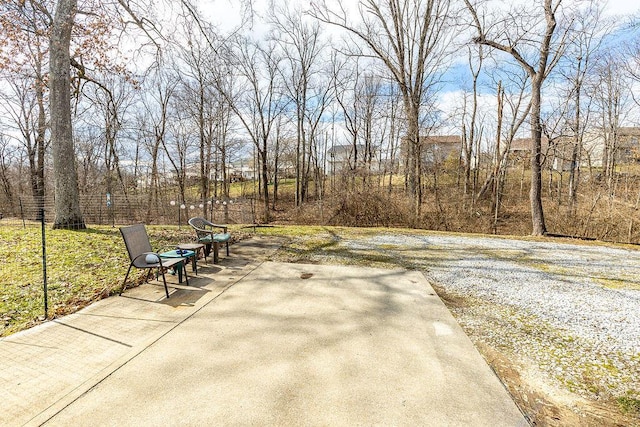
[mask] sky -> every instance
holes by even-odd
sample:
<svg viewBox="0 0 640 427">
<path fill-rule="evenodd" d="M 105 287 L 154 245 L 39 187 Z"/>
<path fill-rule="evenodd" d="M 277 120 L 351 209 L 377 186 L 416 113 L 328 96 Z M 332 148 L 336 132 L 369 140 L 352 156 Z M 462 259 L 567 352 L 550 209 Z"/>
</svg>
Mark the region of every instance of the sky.
<svg viewBox="0 0 640 427">
<path fill-rule="evenodd" d="M 612 15 L 631 15 L 640 12 L 640 4 L 638 4 L 637 0 L 609 0 L 605 9 L 605 12 Z"/>
<path fill-rule="evenodd" d="M 203 0 L 198 3 L 201 8 L 210 19 L 221 27 L 221 29 L 232 28 L 240 22 L 239 15 L 240 8 L 239 4 L 240 0 Z M 605 13 L 611 16 L 628 16 L 640 13 L 640 3 L 636 0 L 595 0 L 601 3 L 606 3 Z M 268 6 L 268 0 L 252 0 L 255 10 L 260 13 L 264 13 Z M 308 8 L 312 0 L 288 0 L 290 5 L 300 5 L 304 8 Z M 518 2 L 525 3 L 531 3 L 532 0 L 493 0 L 497 2 L 502 2 L 506 4 L 513 4 Z M 347 4 L 354 4 L 357 0 L 342 0 Z M 326 0 L 328 4 L 334 3 L 338 0 Z"/>
<path fill-rule="evenodd" d="M 222 30 L 235 28 L 240 23 L 238 0 L 206 0 L 200 3 L 202 9 Z M 457 67 L 453 67 L 454 73 L 449 74 L 448 82 L 444 85 L 440 93 L 440 107 L 443 111 L 444 116 L 452 115 L 454 111 L 460 108 L 460 100 L 463 95 L 460 82 L 464 82 L 468 67 L 466 58 L 461 58 L 458 70 L 465 69 L 459 76 L 454 75 Z M 605 16 L 614 17 L 620 21 L 625 20 L 633 15 L 640 16 L 640 2 L 636 0 L 608 0 L 604 9 Z M 495 111 L 496 105 L 495 94 L 485 89 L 486 94 L 482 96 L 487 111 Z M 254 10 L 259 14 L 264 14 L 268 5 L 268 0 L 253 0 Z M 489 0 L 498 3 L 502 3 L 507 7 L 516 3 L 529 4 L 533 1 L 542 3 L 539 0 Z M 310 0 L 289 0 L 289 6 L 298 5 L 304 8 L 308 8 L 311 2 Z M 257 23 L 253 30 L 260 32 L 265 31 L 264 26 Z M 346 4 L 352 7 L 356 4 L 356 0 L 341 0 Z M 331 34 L 336 34 L 336 29 L 329 29 Z M 324 0 L 329 4 L 338 0 Z M 625 30 L 621 35 L 623 39 L 627 34 Z M 568 0 L 564 0 L 565 5 L 571 2 Z M 602 5 L 605 1 L 596 0 Z M 316 0 L 319 4 L 323 0 Z"/>
</svg>

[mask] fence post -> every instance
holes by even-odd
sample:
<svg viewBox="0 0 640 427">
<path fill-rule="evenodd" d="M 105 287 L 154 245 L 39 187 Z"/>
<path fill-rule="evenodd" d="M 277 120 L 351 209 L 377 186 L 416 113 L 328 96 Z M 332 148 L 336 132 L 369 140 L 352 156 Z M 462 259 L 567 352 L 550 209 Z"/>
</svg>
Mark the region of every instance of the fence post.
<svg viewBox="0 0 640 427">
<path fill-rule="evenodd" d="M 47 265 L 46 254 L 46 244 L 45 229 L 46 231 L 45 222 L 45 208 L 40 208 L 41 226 L 42 253 L 43 286 L 44 296 L 44 316 L 46 320 L 48 317 L 48 295 L 47 274 L 46 263 Z"/>
<path fill-rule="evenodd" d="M 25 217 L 24 219 L 23 205 L 22 200 L 23 199 L 19 198 L 20 212 L 23 225 L 23 228 L 26 228 Z"/>
<path fill-rule="evenodd" d="M 108 213 L 109 218 L 111 219 L 112 227 L 112 228 L 115 227 L 115 215 L 112 204 L 111 193 L 107 192 L 109 193 L 106 193 L 106 205 Z"/>
</svg>

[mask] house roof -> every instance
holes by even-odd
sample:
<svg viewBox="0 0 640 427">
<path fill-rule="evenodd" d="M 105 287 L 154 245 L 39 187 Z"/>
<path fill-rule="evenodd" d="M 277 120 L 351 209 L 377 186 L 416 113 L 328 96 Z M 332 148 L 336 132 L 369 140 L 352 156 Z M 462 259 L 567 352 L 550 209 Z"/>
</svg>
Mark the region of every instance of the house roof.
<svg viewBox="0 0 640 427">
<path fill-rule="evenodd" d="M 421 136 L 421 141 L 426 145 L 433 145 L 437 144 L 442 145 L 449 144 L 453 145 L 457 144 L 461 144 L 461 136 L 457 135 L 433 135 L 431 136 Z"/>
<path fill-rule="evenodd" d="M 510 151 L 530 151 L 532 144 L 532 140 L 529 136 L 529 138 L 517 138 L 512 141 L 510 147 Z M 543 136 L 542 139 L 542 151 L 545 151 L 548 147 L 549 143 L 547 138 Z"/>
<path fill-rule="evenodd" d="M 618 135 L 621 136 L 640 136 L 640 127 L 622 127 L 618 128 Z"/>
</svg>

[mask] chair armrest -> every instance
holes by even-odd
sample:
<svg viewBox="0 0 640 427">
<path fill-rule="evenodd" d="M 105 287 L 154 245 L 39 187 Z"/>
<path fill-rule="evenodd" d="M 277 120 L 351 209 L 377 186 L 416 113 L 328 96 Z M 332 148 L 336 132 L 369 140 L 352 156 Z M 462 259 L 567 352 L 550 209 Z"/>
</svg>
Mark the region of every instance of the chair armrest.
<svg viewBox="0 0 640 427">
<path fill-rule="evenodd" d="M 213 230 L 201 228 L 197 227 L 192 225 L 192 228 L 197 232 L 195 233 L 212 234 L 213 232 Z"/>
<path fill-rule="evenodd" d="M 214 224 L 214 227 L 218 227 L 222 229 L 223 231 L 223 233 L 228 233 L 228 226 L 224 225 L 222 225 Z"/>
<path fill-rule="evenodd" d="M 224 224 L 217 224 L 207 221 L 206 220 L 206 225 L 213 228 L 219 228 L 223 229 L 223 233 L 227 233 L 228 231 L 228 225 Z"/>
</svg>

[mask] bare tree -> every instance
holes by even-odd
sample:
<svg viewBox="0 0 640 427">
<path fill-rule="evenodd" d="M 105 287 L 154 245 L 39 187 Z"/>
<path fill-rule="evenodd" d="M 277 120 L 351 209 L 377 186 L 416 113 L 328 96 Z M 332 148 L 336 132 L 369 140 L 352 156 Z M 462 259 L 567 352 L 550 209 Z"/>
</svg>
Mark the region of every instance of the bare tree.
<svg viewBox="0 0 640 427">
<path fill-rule="evenodd" d="M 307 120 L 308 109 L 313 109 L 313 103 L 310 92 L 314 74 L 318 72 L 321 53 L 324 47 L 321 37 L 320 27 L 317 22 L 309 22 L 300 8 L 289 8 L 287 1 L 280 4 L 272 4 L 271 12 L 269 18 L 276 32 L 272 36 L 284 54 L 286 65 L 279 68 L 283 78 L 289 82 L 284 86 L 295 107 L 295 114 L 297 138 L 296 181 L 296 205 L 300 206 L 307 198 L 310 176 L 312 149 L 310 145 L 313 135 L 308 135 Z"/>
<path fill-rule="evenodd" d="M 55 213 L 54 228 L 82 229 L 86 228 L 80 208 L 76 159 L 73 142 L 73 130 L 71 116 L 71 89 L 70 66 L 71 62 L 70 49 L 71 37 L 77 11 L 77 0 L 60 0 L 57 5 L 53 21 L 50 42 L 50 109 L 52 113 L 51 118 L 51 137 L 53 152 L 55 191 Z"/>
<path fill-rule="evenodd" d="M 190 154 L 197 145 L 197 141 L 192 131 L 187 113 L 182 109 L 180 103 L 176 101 L 177 95 L 172 99 L 173 105 L 171 109 L 173 113 L 169 118 L 167 125 L 167 134 L 161 141 L 164 151 L 174 173 L 178 187 L 178 199 L 184 203 L 186 199 L 187 175 Z"/>
<path fill-rule="evenodd" d="M 326 135 L 324 131 L 323 123 L 324 113 L 333 98 L 333 93 L 332 77 L 327 73 L 323 73 L 316 77 L 313 84 L 309 87 L 309 99 L 312 100 L 307 107 L 305 115 L 305 124 L 308 130 L 307 132 L 309 143 L 309 154 L 306 162 L 307 168 L 305 176 L 309 177 L 313 171 L 315 198 L 322 197 L 324 189 L 323 184 L 323 171 L 320 163 L 324 155 L 322 148 L 323 142 L 326 142 Z M 305 183 L 308 188 L 308 178 Z"/>
<path fill-rule="evenodd" d="M 402 96 L 405 116 L 407 120 L 407 154 L 409 167 L 407 188 L 414 198 L 414 212 L 417 220 L 420 214 L 422 199 L 422 145 L 420 141 L 420 131 L 425 95 L 444 69 L 443 62 L 453 30 L 450 20 L 450 1 L 440 0 L 418 0 L 410 2 L 398 0 L 362 0 L 358 2 L 358 20 L 352 19 L 350 14 L 341 4 L 334 8 L 327 6 L 324 0 L 321 4 L 312 3 L 311 15 L 323 22 L 339 27 L 347 31 L 357 42 L 352 44 L 356 50 L 355 54 L 372 57 L 381 61 L 389 71 Z"/>
<path fill-rule="evenodd" d="M 2 204 L 9 210 L 4 212 L 0 211 L 0 215 L 7 213 L 15 214 L 15 191 L 13 181 L 15 178 L 11 175 L 10 166 L 13 162 L 15 148 L 10 145 L 7 138 L 2 134 L 0 134 L 0 186 L 5 202 Z"/>
<path fill-rule="evenodd" d="M 602 175 L 611 191 L 615 183 L 616 167 L 620 153 L 620 143 L 619 130 L 630 111 L 631 95 L 627 89 L 631 84 L 627 80 L 628 76 L 620 72 L 622 68 L 622 59 L 618 56 L 619 52 L 610 51 L 598 58 L 598 64 L 595 70 L 597 77 L 593 91 L 601 129 L 603 130 L 604 144 L 602 155 Z"/>
<path fill-rule="evenodd" d="M 277 205 L 280 175 L 281 158 L 282 150 L 282 141 L 284 138 L 284 129 L 283 116 L 279 115 L 275 123 L 275 132 L 273 144 L 274 149 L 272 158 L 273 170 L 272 168 L 273 176 L 273 190 L 272 209 L 275 210 Z"/>
<path fill-rule="evenodd" d="M 0 99 L 3 101 L 0 108 L 11 122 L 11 126 L 20 135 L 19 142 L 25 150 L 28 159 L 30 188 L 34 206 L 43 206 L 45 193 L 44 170 L 46 145 L 46 131 L 47 127 L 44 97 L 44 88 L 33 91 L 34 83 L 32 78 L 23 78 L 16 75 L 6 81 L 6 91 L 0 92 Z"/>
<path fill-rule="evenodd" d="M 576 20 L 576 36 L 568 46 L 567 53 L 568 64 L 562 72 L 569 85 L 569 91 L 566 101 L 572 105 L 573 117 L 566 117 L 573 134 L 573 144 L 571 152 L 568 189 L 569 205 L 570 211 L 574 212 L 576 207 L 584 145 L 584 138 L 588 125 L 591 112 L 590 104 L 592 97 L 584 97 L 586 79 L 593 73 L 594 63 L 593 59 L 594 55 L 600 48 L 604 39 L 610 30 L 610 23 L 603 20 L 602 15 L 603 6 L 592 0 L 584 10 L 580 12 Z"/>
<path fill-rule="evenodd" d="M 181 44 L 178 50 L 179 61 L 177 73 L 181 74 L 182 82 L 181 101 L 182 107 L 189 115 L 198 134 L 198 147 L 200 199 L 203 206 L 203 212 L 206 217 L 208 206 L 207 202 L 210 198 L 211 192 L 210 183 L 213 154 L 217 132 L 219 108 L 224 104 L 216 88 L 215 79 L 212 74 L 219 74 L 219 68 L 216 63 L 216 53 L 202 36 L 202 34 L 187 27 L 185 36 L 187 43 Z"/>
<path fill-rule="evenodd" d="M 631 79 L 637 83 L 640 83 L 640 37 L 639 35 L 625 44 L 624 49 L 625 56 L 627 60 L 624 65 L 624 69 Z M 640 14 L 637 14 L 631 26 L 635 28 L 640 28 Z M 633 93 L 631 94 L 636 105 L 640 106 L 640 95 Z"/>
<path fill-rule="evenodd" d="M 148 96 L 143 98 L 144 114 L 138 119 L 141 124 L 140 129 L 149 129 L 143 137 L 144 145 L 150 156 L 149 187 L 148 187 L 146 220 L 148 224 L 152 219 L 153 207 L 157 207 L 159 203 L 160 182 L 159 175 L 159 162 L 160 148 L 164 146 L 167 135 L 170 116 L 170 107 L 178 82 L 177 77 L 169 71 L 159 70 L 153 79 L 149 79 L 150 85 Z"/>
<path fill-rule="evenodd" d="M 507 16 L 487 24 L 478 16 L 477 7 L 468 0 L 464 0 L 471 15 L 478 34 L 473 40 L 478 43 L 509 54 L 531 77 L 531 101 L 530 120 L 532 145 L 531 150 L 531 177 L 530 198 L 533 235 L 543 235 L 547 232 L 542 201 L 542 174 L 541 151 L 542 129 L 540 116 L 542 105 L 542 85 L 560 59 L 564 51 L 568 27 L 557 37 L 556 29 L 558 25 L 556 16 L 563 0 L 543 0 L 540 8 L 537 4 L 534 9 L 509 11 Z M 527 49 L 535 49 L 537 54 L 530 58 L 526 57 Z M 532 28 L 540 31 L 536 33 Z"/>
<path fill-rule="evenodd" d="M 16 97 L 17 104 L 10 101 L 4 104 L 5 108 L 14 121 L 19 130 L 29 163 L 29 175 L 32 198 L 35 206 L 43 207 L 45 194 L 45 155 L 47 143 L 46 135 L 48 128 L 46 96 L 47 39 L 52 18 L 42 2 L 7 1 L 3 6 L 0 15 L 0 30 L 3 34 L 4 45 L 0 52 L 0 71 L 4 68 L 7 73 L 7 86 Z"/>
<path fill-rule="evenodd" d="M 360 157 L 363 153 L 359 153 L 359 146 L 362 121 L 360 118 L 361 110 L 357 105 L 359 97 L 358 92 L 362 85 L 360 78 L 361 72 L 359 62 L 357 58 L 352 62 L 347 59 L 344 63 L 339 63 L 335 54 L 332 61 L 333 66 L 335 99 L 340 107 L 344 123 L 344 127 L 351 141 L 350 155 L 347 159 L 348 172 L 349 172 L 351 186 L 355 183 L 356 174 L 360 161 Z"/>
<path fill-rule="evenodd" d="M 401 119 L 402 111 L 402 100 L 395 85 L 388 88 L 386 99 L 382 106 L 383 127 L 388 129 L 385 147 L 381 143 L 380 156 L 380 161 L 383 165 L 382 169 L 383 173 L 383 180 L 385 174 L 388 174 L 388 183 L 387 185 L 388 193 L 391 194 L 393 187 L 393 176 L 398 173 L 397 161 L 399 154 L 400 141 L 405 130 Z"/>
<path fill-rule="evenodd" d="M 506 176 L 510 150 L 517 133 L 529 114 L 531 105 L 527 96 L 527 90 L 529 89 L 530 81 L 528 74 L 507 68 L 501 71 L 497 70 L 493 71 L 494 76 L 499 80 L 495 82 L 498 101 L 498 125 L 496 131 L 496 142 L 493 148 L 492 164 L 489 172 L 477 195 L 478 199 L 485 197 L 490 191 L 492 195 L 494 219 L 499 209 L 499 201 Z M 508 93 L 505 87 L 509 88 Z M 505 106 L 507 110 L 505 115 Z"/>
<path fill-rule="evenodd" d="M 230 140 L 230 136 L 233 124 L 233 111 L 229 103 L 223 95 L 217 105 L 218 107 L 215 114 L 215 125 L 216 135 L 215 139 L 216 147 L 215 155 L 216 159 L 216 171 L 215 176 L 220 176 L 222 184 L 221 194 L 223 198 L 228 199 L 230 196 L 230 179 L 228 175 L 228 167 L 231 163 L 232 153 L 240 148 L 240 144 L 236 141 Z M 214 191 L 217 196 L 217 187 L 215 187 Z"/>
<path fill-rule="evenodd" d="M 260 173 L 261 193 L 264 205 L 263 219 L 266 223 L 270 220 L 268 183 L 269 145 L 276 122 L 286 106 L 279 80 L 280 72 L 278 68 L 282 59 L 278 54 L 273 44 L 264 46 L 244 38 L 239 38 L 236 43 L 235 66 L 239 75 L 243 82 L 242 87 L 235 88 L 239 93 L 227 93 L 221 86 L 219 88 L 251 139 L 257 152 L 261 169 Z"/>
<path fill-rule="evenodd" d="M 44 169 L 47 140 L 46 135 L 48 128 L 46 97 L 47 38 L 52 19 L 44 4 L 34 1 L 20 1 L 10 0 L 3 5 L 0 14 L 0 31 L 4 39 L 4 45 L 0 50 L 0 69 L 6 72 L 8 89 L 15 95 L 15 103 L 5 98 L 4 108 L 17 126 L 22 137 L 22 143 L 26 150 L 29 164 L 31 191 L 35 206 L 43 206 L 45 194 L 45 182 Z"/>
<path fill-rule="evenodd" d="M 378 108 L 381 101 L 383 84 L 381 78 L 370 71 L 371 63 L 362 65 L 362 59 L 357 57 L 339 65 L 334 58 L 334 69 L 333 74 L 335 98 L 341 109 L 345 127 L 351 142 L 349 162 L 349 170 L 352 186 L 357 176 L 362 177 L 363 188 L 367 187 L 367 179 L 370 174 L 376 148 L 374 137 L 376 123 L 381 113 Z"/>
<path fill-rule="evenodd" d="M 481 44 L 476 55 L 469 46 L 468 49 L 468 63 L 472 78 L 472 85 L 470 115 L 467 111 L 467 98 L 465 95 L 462 116 L 462 142 L 461 146 L 464 175 L 464 186 L 463 190 L 465 195 L 475 193 L 475 188 L 472 189 L 472 176 L 471 172 L 474 165 L 473 159 L 474 149 L 478 144 L 481 134 L 478 116 L 479 103 L 478 98 L 479 89 L 478 84 L 480 74 L 483 66 L 484 56 Z"/>
<path fill-rule="evenodd" d="M 102 178 L 103 186 L 102 191 L 111 194 L 117 192 L 123 195 L 127 209 L 131 212 L 131 203 L 129 199 L 129 186 L 126 180 L 126 174 L 121 164 L 121 157 L 126 154 L 124 144 L 124 134 L 126 130 L 128 113 L 134 110 L 138 92 L 134 86 L 120 74 L 106 73 L 81 85 L 80 90 L 83 95 L 78 104 L 83 104 L 84 99 L 90 103 L 86 111 L 76 116 L 85 116 L 85 122 L 90 126 L 97 128 L 102 142 L 102 149 L 104 169 L 104 174 Z"/>
<path fill-rule="evenodd" d="M 77 170 L 73 139 L 73 130 L 71 114 L 71 65 L 77 70 L 77 79 L 84 79 L 87 75 L 86 61 L 103 67 L 109 63 L 109 55 L 84 54 L 85 50 L 79 49 L 80 55 L 74 48 L 74 56 L 71 55 L 72 37 L 77 26 L 77 16 L 97 19 L 90 25 L 81 26 L 86 35 L 95 36 L 94 43 L 87 44 L 92 47 L 105 48 L 104 40 L 108 40 L 113 26 L 117 23 L 124 24 L 125 28 L 128 23 L 126 19 L 109 19 L 118 13 L 118 6 L 131 18 L 134 24 L 153 40 L 152 33 L 157 33 L 151 22 L 137 17 L 131 3 L 125 0 L 118 0 L 117 4 L 109 3 L 93 4 L 89 2 L 84 5 L 97 9 L 84 11 L 79 16 L 77 0 L 59 0 L 56 5 L 51 24 L 49 40 L 50 102 L 51 126 L 51 142 L 53 154 L 55 190 L 55 213 L 54 228 L 64 228 L 81 229 L 86 228 L 80 208 Z M 35 2 L 41 9 L 46 11 L 45 3 Z"/>
</svg>

